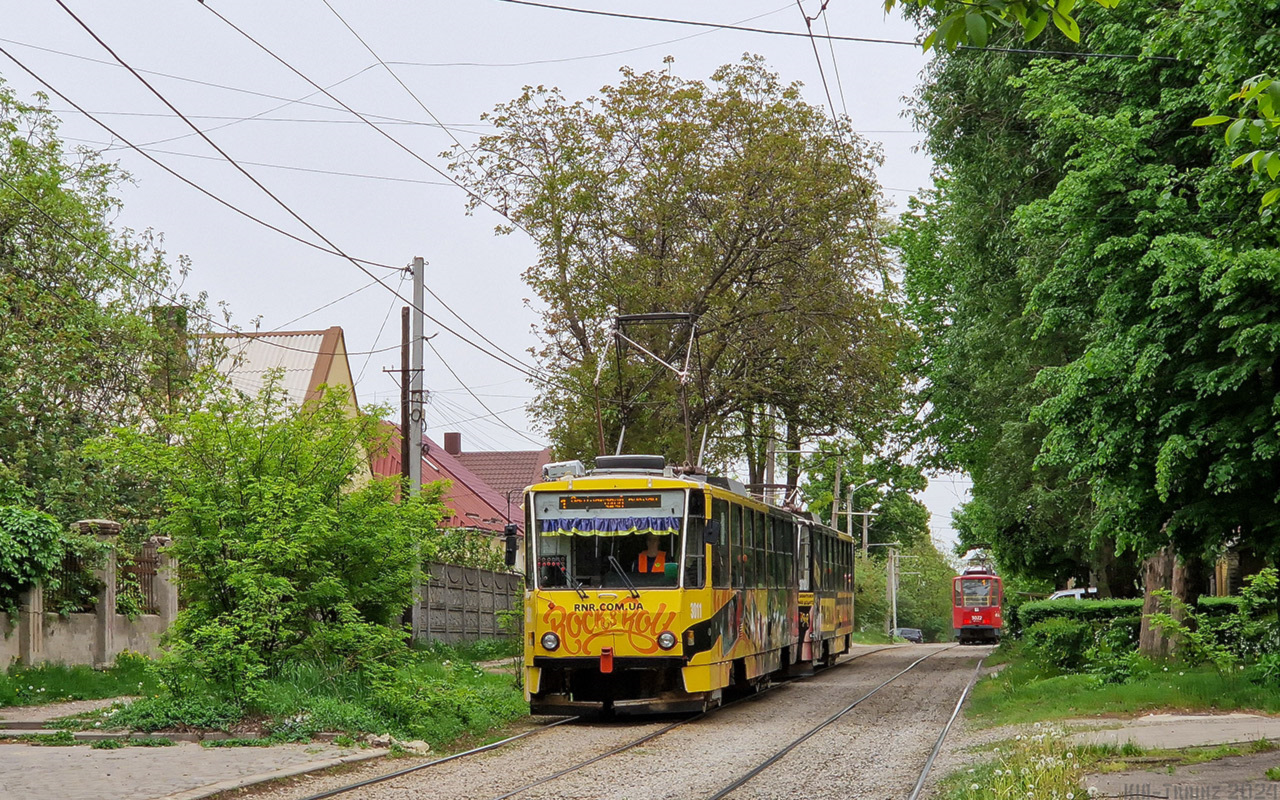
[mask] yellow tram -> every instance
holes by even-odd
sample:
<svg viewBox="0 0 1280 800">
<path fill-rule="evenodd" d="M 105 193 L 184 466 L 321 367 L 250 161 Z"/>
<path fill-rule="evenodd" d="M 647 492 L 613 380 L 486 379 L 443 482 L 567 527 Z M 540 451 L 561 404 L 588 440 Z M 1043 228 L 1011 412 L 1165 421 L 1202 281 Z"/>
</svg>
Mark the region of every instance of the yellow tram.
<svg viewBox="0 0 1280 800">
<path fill-rule="evenodd" d="M 589 473 L 576 461 L 548 466 L 542 482 L 526 490 L 525 692 L 533 713 L 700 710 L 719 704 L 727 687 L 748 688 L 778 675 L 808 672 L 815 662 L 831 663 L 849 648 L 853 619 L 853 542 L 850 537 L 792 511 L 770 506 L 749 495 L 741 484 L 719 477 L 677 473 L 659 456 L 600 456 Z"/>
</svg>

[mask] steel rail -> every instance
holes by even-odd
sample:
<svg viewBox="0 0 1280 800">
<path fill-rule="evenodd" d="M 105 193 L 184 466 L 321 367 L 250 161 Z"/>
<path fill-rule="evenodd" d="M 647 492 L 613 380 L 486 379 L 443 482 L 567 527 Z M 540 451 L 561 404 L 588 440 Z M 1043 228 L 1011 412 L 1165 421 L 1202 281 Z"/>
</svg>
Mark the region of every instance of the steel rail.
<svg viewBox="0 0 1280 800">
<path fill-rule="evenodd" d="M 579 715 L 556 721 L 495 742 L 428 762 L 300 798 L 300 800 L 323 800 L 456 760 L 489 751 L 564 724 L 583 720 Z M 714 712 L 765 696 L 771 689 L 786 685 L 792 681 L 788 680 L 768 687 L 764 690 L 699 713 L 693 716 L 668 725 L 661 729 L 601 755 L 575 765 L 545 778 L 512 791 L 493 800 L 502 800 L 585 767 L 602 759 L 638 746 L 677 727 L 697 721 Z M 894 647 L 884 646 L 853 655 L 834 667 L 822 669 L 818 674 L 824 674 L 831 669 L 848 664 L 858 659 Z"/>
<path fill-rule="evenodd" d="M 700 720 L 713 713 L 750 701 L 755 701 L 767 695 L 772 689 L 787 685 L 792 681 L 785 681 L 770 686 L 761 691 L 742 697 L 717 707 L 705 710 L 691 717 L 678 721 L 637 739 L 619 746 L 609 751 L 573 765 L 551 775 L 544 777 L 491 799 L 493 800 L 507 800 L 514 796 L 582 769 L 590 765 L 639 746 L 669 732 L 674 729 Z M 860 658 L 890 648 L 882 647 L 849 657 L 843 663 L 835 666 L 842 666 Z"/>
<path fill-rule="evenodd" d="M 937 756 L 940 752 L 946 737 L 958 716 L 962 706 L 979 677 L 986 655 L 982 655 L 978 661 L 973 673 L 961 694 L 947 722 L 943 728 L 935 744 L 922 769 L 919 778 L 907 800 L 918 800 L 924 788 L 927 777 Z"/>
<path fill-rule="evenodd" d="M 801 744 L 852 711 L 859 705 L 911 670 L 924 661 L 938 654 L 954 648 L 959 645 L 952 645 L 932 652 L 918 659 L 847 706 L 790 743 L 735 781 L 707 798 L 707 800 L 721 800 L 783 758 Z"/>
<path fill-rule="evenodd" d="M 528 731 L 485 745 L 428 762 L 399 770 L 326 791 L 306 796 L 300 800 L 322 800 L 432 767 L 455 760 L 493 750 L 529 736 L 544 732 L 552 728 L 580 719 L 576 716 L 562 719 L 543 725 L 533 730 Z"/>
</svg>

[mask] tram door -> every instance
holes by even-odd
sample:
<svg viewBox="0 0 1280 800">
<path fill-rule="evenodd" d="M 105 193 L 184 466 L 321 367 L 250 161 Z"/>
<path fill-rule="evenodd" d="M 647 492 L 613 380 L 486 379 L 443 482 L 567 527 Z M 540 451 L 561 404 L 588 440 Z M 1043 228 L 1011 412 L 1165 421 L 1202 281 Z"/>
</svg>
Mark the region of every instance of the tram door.
<svg viewBox="0 0 1280 800">
<path fill-rule="evenodd" d="M 798 580 L 799 588 L 797 613 L 800 648 L 800 661 L 813 661 L 813 640 L 811 634 L 813 627 L 813 613 L 815 596 L 811 582 L 812 577 L 811 552 L 811 528 L 806 525 L 800 525 L 798 530 L 797 549 Z"/>
</svg>

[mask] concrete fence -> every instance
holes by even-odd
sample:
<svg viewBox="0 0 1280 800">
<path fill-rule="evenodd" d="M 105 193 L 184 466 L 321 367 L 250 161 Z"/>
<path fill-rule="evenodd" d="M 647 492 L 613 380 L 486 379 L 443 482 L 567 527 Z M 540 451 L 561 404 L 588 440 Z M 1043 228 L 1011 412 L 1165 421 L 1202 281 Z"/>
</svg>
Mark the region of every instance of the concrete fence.
<svg viewBox="0 0 1280 800">
<path fill-rule="evenodd" d="M 427 565 L 429 578 L 420 590 L 418 622 L 413 633 L 415 639 L 440 641 L 450 644 L 496 638 L 518 636 L 522 620 L 514 619 L 514 631 L 503 622 L 510 612 L 519 612 L 523 588 L 520 575 L 433 562 Z"/>
<path fill-rule="evenodd" d="M 120 527 L 118 523 L 102 520 L 87 520 L 75 524 L 83 531 L 110 545 L 103 565 L 94 571 L 99 587 L 92 612 L 61 614 L 46 611 L 44 587 L 37 586 L 22 595 L 18 620 L 11 620 L 7 614 L 0 613 L 0 669 L 15 661 L 30 666 L 46 663 L 83 664 L 98 667 L 109 666 L 118 654 L 127 650 L 154 656 L 159 654 L 159 639 L 173 621 L 178 611 L 177 564 L 162 551 L 167 540 L 155 540 L 156 569 L 141 576 L 146 582 L 141 590 L 147 601 L 142 609 L 156 613 L 143 613 L 133 617 L 116 613 L 119 561 L 115 546 Z"/>
</svg>

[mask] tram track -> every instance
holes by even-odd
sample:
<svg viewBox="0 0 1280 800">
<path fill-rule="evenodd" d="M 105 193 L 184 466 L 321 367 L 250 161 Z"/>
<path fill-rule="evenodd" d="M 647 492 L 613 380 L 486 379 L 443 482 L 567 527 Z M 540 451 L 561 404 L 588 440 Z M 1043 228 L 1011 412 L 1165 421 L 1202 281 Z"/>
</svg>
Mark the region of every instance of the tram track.
<svg viewBox="0 0 1280 800">
<path fill-rule="evenodd" d="M 613 748 L 604 753 L 570 766 L 552 775 L 493 798 L 493 800 L 504 800 L 583 769 L 597 762 L 640 746 L 673 730 L 698 721 L 718 712 L 766 697 L 775 689 L 790 685 L 799 680 L 806 680 L 828 674 L 861 658 L 896 647 L 884 646 L 856 654 L 830 667 L 824 668 L 812 675 L 789 679 L 771 684 L 761 690 L 664 726 L 658 730 Z M 588 721 L 582 716 L 573 716 L 564 718 L 489 744 L 427 762 L 305 796 L 297 800 L 325 800 L 462 759 L 492 751 L 567 724 Z"/>
<path fill-rule="evenodd" d="M 931 652 L 916 660 L 817 725 L 813 727 L 761 762 L 748 772 L 706 798 L 706 800 L 722 800 L 779 761 L 809 739 L 847 715 L 864 702 L 869 699 L 926 660 L 958 646 L 957 644 Z"/>
</svg>

